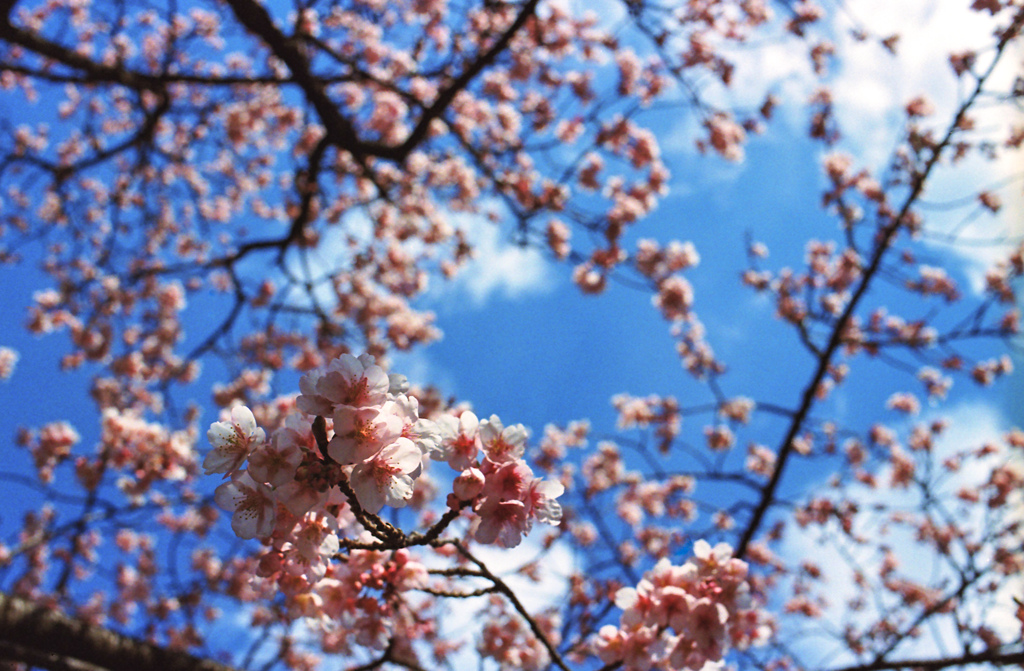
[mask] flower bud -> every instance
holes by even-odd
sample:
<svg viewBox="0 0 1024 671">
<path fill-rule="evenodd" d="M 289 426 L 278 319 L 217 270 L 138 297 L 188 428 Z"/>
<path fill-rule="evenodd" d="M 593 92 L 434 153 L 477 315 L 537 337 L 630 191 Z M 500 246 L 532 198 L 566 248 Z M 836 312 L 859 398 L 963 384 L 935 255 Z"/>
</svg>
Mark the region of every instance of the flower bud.
<svg viewBox="0 0 1024 671">
<path fill-rule="evenodd" d="M 283 566 L 283 554 L 278 550 L 272 550 L 262 555 L 259 559 L 257 571 L 257 575 L 261 577 L 271 577 L 280 571 Z"/>
<path fill-rule="evenodd" d="M 453 487 L 454 494 L 461 500 L 466 501 L 474 499 L 482 492 L 485 482 L 485 478 L 482 472 L 476 468 L 472 467 L 465 470 L 454 480 Z"/>
</svg>

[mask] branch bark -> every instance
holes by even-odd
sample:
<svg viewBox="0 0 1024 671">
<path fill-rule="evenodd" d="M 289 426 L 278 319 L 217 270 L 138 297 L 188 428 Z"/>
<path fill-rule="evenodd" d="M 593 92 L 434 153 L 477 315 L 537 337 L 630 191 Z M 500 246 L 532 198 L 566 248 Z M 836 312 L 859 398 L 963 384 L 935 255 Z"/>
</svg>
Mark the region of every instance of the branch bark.
<svg viewBox="0 0 1024 671">
<path fill-rule="evenodd" d="M 464 71 L 439 93 L 438 97 L 424 113 L 406 139 L 398 147 L 360 140 L 352 122 L 342 114 L 324 90 L 324 82 L 311 71 L 309 60 L 303 53 L 295 40 L 285 35 L 275 24 L 270 14 L 258 0 L 226 0 L 236 18 L 248 31 L 262 40 L 275 56 L 287 66 L 293 77 L 317 112 L 326 130 L 329 141 L 336 146 L 349 152 L 362 161 L 371 156 L 402 163 L 428 136 L 432 121 L 442 116 L 459 92 L 467 88 L 472 81 L 503 52 L 507 49 L 512 39 L 535 13 L 539 0 L 527 0 L 517 14 L 516 18 L 488 49 L 469 61 Z"/>
<path fill-rule="evenodd" d="M 46 39 L 30 31 L 15 27 L 10 21 L 10 13 L 16 0 L 0 0 L 0 40 L 14 44 L 73 69 L 82 72 L 85 82 L 104 82 L 117 83 L 138 91 L 146 90 L 159 91 L 166 85 L 157 77 L 95 62 L 64 46 Z"/>
<path fill-rule="evenodd" d="M 944 658 L 890 661 L 889 660 L 874 662 L 862 665 L 855 665 L 831 671 L 884 671 L 907 668 L 923 671 L 939 671 L 947 668 L 964 666 L 974 664 L 988 664 L 1000 666 L 1013 665 L 1024 665 L 1024 651 L 1004 652 L 990 650 L 979 653 L 968 653 L 960 656 Z"/>
<path fill-rule="evenodd" d="M 17 0 L 0 0 L 0 20 L 5 23 L 8 21 L 8 18 Z"/>
<path fill-rule="evenodd" d="M 183 651 L 170 649 L 113 631 L 69 616 L 54 608 L 38 604 L 23 598 L 0 593 L 0 651 L 10 659 L 55 671 L 71 669 L 104 669 L 108 671 L 137 671 L 141 669 L 158 669 L 162 671 L 235 671 L 232 667 L 207 659 L 200 658 Z"/>
<path fill-rule="evenodd" d="M 358 139 L 355 128 L 350 120 L 341 114 L 337 106 L 328 96 L 324 89 L 324 83 L 311 73 L 309 61 L 296 43 L 281 32 L 264 6 L 256 0 L 226 0 L 241 25 L 264 42 L 271 52 L 287 66 L 295 82 L 303 91 L 308 101 L 312 104 L 325 128 L 328 140 L 337 147 L 347 151 L 361 161 L 368 155 L 368 147 Z"/>
<path fill-rule="evenodd" d="M 817 389 L 825 378 L 833 358 L 843 343 L 843 337 L 861 300 L 865 296 L 881 266 L 883 258 L 890 249 L 897 234 L 904 226 L 913 206 L 917 203 L 933 170 L 961 127 L 961 122 L 982 94 L 986 82 L 999 62 L 1011 40 L 1024 25 L 1024 7 L 1015 16 L 1011 26 L 1002 36 L 996 48 L 996 53 L 987 70 L 977 78 L 974 90 L 958 109 L 943 138 L 935 144 L 928 159 L 914 176 L 910 191 L 897 214 L 879 231 L 869 263 L 864 267 L 860 281 L 832 330 L 826 347 L 820 353 L 813 376 L 803 392 L 801 403 L 777 452 L 776 463 L 770 479 L 766 484 L 761 498 L 737 545 L 736 557 L 743 558 L 773 503 L 789 458 L 794 450 L 794 442 L 804 427 L 805 422 L 815 402 Z"/>
</svg>

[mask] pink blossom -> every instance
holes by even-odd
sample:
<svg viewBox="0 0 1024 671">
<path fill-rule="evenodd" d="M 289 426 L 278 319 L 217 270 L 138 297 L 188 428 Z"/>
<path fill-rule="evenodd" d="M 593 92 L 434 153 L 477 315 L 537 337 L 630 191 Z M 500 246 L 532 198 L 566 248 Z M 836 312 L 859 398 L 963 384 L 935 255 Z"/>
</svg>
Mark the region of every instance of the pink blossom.
<svg viewBox="0 0 1024 671">
<path fill-rule="evenodd" d="M 356 465 L 351 474 L 351 484 L 360 503 L 367 512 L 376 513 L 386 504 L 395 507 L 404 507 L 413 494 L 413 476 L 421 467 L 421 452 L 410 439 L 399 437 L 373 457 Z"/>
<path fill-rule="evenodd" d="M 722 657 L 725 638 L 725 626 L 729 616 L 728 611 L 723 604 L 714 602 L 706 598 L 693 600 L 685 619 L 678 621 L 676 631 L 686 633 L 678 637 L 675 647 L 670 654 L 670 660 L 674 668 L 701 669 L 707 661 L 719 661 Z"/>
<path fill-rule="evenodd" d="M 887 408 L 899 411 L 908 414 L 917 414 L 920 410 L 920 403 L 917 398 L 913 394 L 905 392 L 898 392 L 891 395 L 886 404 Z"/>
<path fill-rule="evenodd" d="M 524 503 L 519 500 L 500 500 L 495 497 L 487 497 L 477 511 L 480 521 L 474 536 L 476 541 L 485 544 L 497 543 L 503 547 L 510 548 L 518 546 L 522 539 L 522 535 L 529 531 L 530 523 Z"/>
<path fill-rule="evenodd" d="M 482 446 L 479 430 L 480 423 L 476 415 L 470 411 L 464 411 L 457 419 L 450 415 L 445 415 L 439 418 L 437 423 L 440 428 L 443 438 L 437 448 L 431 452 L 431 456 L 436 459 L 447 462 L 452 468 L 462 471 L 476 464 L 477 454 Z"/>
<path fill-rule="evenodd" d="M 564 493 L 564 487 L 559 481 L 536 479 L 530 485 L 528 496 L 531 514 L 540 522 L 555 525 L 560 522 L 562 515 L 562 508 L 556 499 Z"/>
<path fill-rule="evenodd" d="M 1002 208 L 1002 201 L 998 194 L 990 191 L 983 191 L 978 194 L 978 200 L 984 208 L 993 213 L 997 213 Z"/>
<path fill-rule="evenodd" d="M 652 297 L 652 304 L 661 310 L 664 318 L 670 321 L 685 319 L 691 310 L 694 298 L 692 286 L 685 278 L 674 275 L 664 279 L 659 285 L 658 294 Z"/>
<path fill-rule="evenodd" d="M 231 422 L 216 422 L 211 425 L 207 435 L 214 448 L 204 459 L 203 466 L 207 475 L 215 473 L 229 473 L 237 470 L 255 448 L 265 442 L 265 431 L 257 426 L 252 411 L 245 406 L 237 405 L 231 410 Z"/>
<path fill-rule="evenodd" d="M 928 116 L 934 113 L 934 105 L 924 96 L 917 96 L 906 104 L 905 111 L 909 117 L 921 117 Z"/>
<path fill-rule="evenodd" d="M 705 121 L 705 126 L 708 131 L 708 139 L 706 143 L 722 156 L 728 160 L 738 161 L 744 159 L 744 151 L 742 145 L 746 138 L 746 134 L 742 127 L 733 120 L 729 115 L 720 112 L 715 114 Z"/>
<path fill-rule="evenodd" d="M 0 347 L 0 380 L 5 380 L 11 377 L 13 373 L 19 357 L 18 352 L 8 347 Z"/>
<path fill-rule="evenodd" d="M 755 406 L 755 402 L 751 399 L 744 397 L 735 397 L 724 402 L 719 406 L 718 413 L 722 416 L 726 417 L 731 420 L 745 424 L 749 422 L 751 413 Z"/>
<path fill-rule="evenodd" d="M 401 435 L 413 441 L 424 455 L 435 453 L 443 440 L 442 429 L 436 422 L 419 417 L 419 401 L 413 396 L 409 396 L 403 393 L 393 394 L 392 399 L 385 404 L 383 410 L 392 414 L 399 422 Z"/>
<path fill-rule="evenodd" d="M 761 641 L 768 631 L 761 621 L 759 611 L 751 609 L 746 563 L 732 557 L 732 548 L 724 543 L 714 547 L 700 539 L 694 546 L 694 558 L 679 566 L 672 565 L 667 558 L 661 560 L 643 576 L 636 588 L 628 587 L 619 589 L 615 596 L 615 604 L 623 610 L 620 626 L 615 630 L 605 627 L 599 633 L 595 644 L 598 654 L 606 663 L 621 662 L 628 669 L 659 667 L 697 671 L 709 662 L 719 662 L 730 645 L 741 647 Z"/>
<path fill-rule="evenodd" d="M 573 281 L 579 286 L 580 290 L 587 294 L 596 294 L 600 293 L 605 289 L 606 283 L 606 275 L 594 268 L 592 264 L 588 262 L 575 266 L 573 273 Z"/>
<path fill-rule="evenodd" d="M 713 426 L 704 426 L 704 434 L 709 447 L 713 450 L 718 451 L 726 450 L 732 446 L 735 440 L 735 436 L 729 427 L 725 425 L 717 425 Z"/>
<path fill-rule="evenodd" d="M 480 435 L 484 451 L 488 459 L 496 463 L 503 463 L 515 460 L 524 455 L 527 432 L 524 426 L 520 424 L 505 427 L 497 415 L 493 415 L 487 420 L 483 420 L 480 424 Z"/>
<path fill-rule="evenodd" d="M 332 416 L 339 406 L 363 407 L 381 405 L 386 401 L 391 382 L 383 370 L 368 357 L 357 358 L 349 354 L 344 354 L 331 362 L 325 371 L 312 371 L 301 377 L 299 382 L 301 393 L 296 402 L 298 408 L 311 415 L 327 417 Z"/>
<path fill-rule="evenodd" d="M 487 460 L 484 465 L 484 471 L 486 478 L 485 490 L 487 498 L 526 500 L 528 488 L 533 479 L 533 473 L 527 464 L 521 460 L 511 461 L 499 465 Z"/>
<path fill-rule="evenodd" d="M 597 653 L 601 660 L 607 664 L 621 661 L 626 669 L 632 671 L 648 671 L 651 667 L 651 649 L 658 638 L 658 631 L 656 627 L 641 626 L 628 629 L 622 629 L 606 624 L 598 633 L 598 639 L 595 644 Z"/>
<path fill-rule="evenodd" d="M 267 485 L 255 482 L 246 471 L 242 471 L 229 481 L 222 484 L 215 490 L 215 501 L 219 507 L 233 513 L 231 525 L 236 535 L 244 539 L 269 536 L 273 532 L 276 520 L 275 513 L 276 504 L 273 497 L 273 492 Z"/>
<path fill-rule="evenodd" d="M 282 568 L 291 573 L 304 575 L 311 583 L 315 583 L 325 576 L 328 562 L 339 550 L 340 544 L 336 533 L 338 528 L 337 520 L 331 515 L 309 514 L 299 524 L 297 532 L 293 534 L 293 543 L 287 543 L 282 547 L 285 561 Z"/>
<path fill-rule="evenodd" d="M 294 478 L 297 469 L 302 460 L 302 453 L 299 446 L 304 440 L 294 429 L 283 427 L 273 434 L 270 443 L 261 443 L 253 450 L 248 459 L 248 473 L 257 481 L 268 483 L 274 488 L 283 485 Z"/>
<path fill-rule="evenodd" d="M 292 480 L 275 489 L 275 495 L 289 512 L 296 517 L 300 517 L 312 509 L 322 506 L 328 500 L 328 493 L 315 488 L 305 481 Z"/>
<path fill-rule="evenodd" d="M 370 458 L 401 435 L 402 429 L 401 419 L 391 413 L 376 407 L 353 408 L 348 406 L 340 406 L 333 416 L 335 436 L 329 441 L 328 452 L 332 459 L 342 464 L 353 464 Z"/>
<path fill-rule="evenodd" d="M 468 468 L 461 473 L 453 482 L 453 492 L 458 499 L 464 501 L 469 501 L 475 498 L 483 491 L 485 483 L 485 476 L 478 468 Z"/>
</svg>

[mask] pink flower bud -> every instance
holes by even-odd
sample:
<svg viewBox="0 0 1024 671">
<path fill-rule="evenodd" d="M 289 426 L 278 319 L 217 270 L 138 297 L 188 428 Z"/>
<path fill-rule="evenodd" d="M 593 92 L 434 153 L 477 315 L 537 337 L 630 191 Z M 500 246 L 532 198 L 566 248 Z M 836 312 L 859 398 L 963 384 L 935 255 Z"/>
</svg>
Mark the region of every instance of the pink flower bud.
<svg viewBox="0 0 1024 671">
<path fill-rule="evenodd" d="M 257 575 L 263 577 L 271 577 L 283 569 L 284 560 L 282 552 L 278 550 L 272 550 L 260 556 L 258 564 Z"/>
<path fill-rule="evenodd" d="M 482 492 L 485 482 L 485 478 L 483 473 L 479 469 L 471 467 L 465 470 L 454 480 L 453 487 L 453 492 L 460 500 L 467 501 L 475 498 Z"/>
</svg>

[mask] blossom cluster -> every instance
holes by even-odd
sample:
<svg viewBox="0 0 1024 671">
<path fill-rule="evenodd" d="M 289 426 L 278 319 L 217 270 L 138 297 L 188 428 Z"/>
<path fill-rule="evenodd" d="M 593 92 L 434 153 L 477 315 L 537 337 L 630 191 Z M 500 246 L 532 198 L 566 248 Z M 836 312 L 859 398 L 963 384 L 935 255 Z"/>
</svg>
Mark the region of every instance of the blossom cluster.
<svg viewBox="0 0 1024 671">
<path fill-rule="evenodd" d="M 401 509 L 413 499 L 415 482 L 433 459 L 446 462 L 457 472 L 447 504 L 455 513 L 468 508 L 476 514 L 474 537 L 477 542 L 514 548 L 536 520 L 558 525 L 562 511 L 556 500 L 564 489 L 560 482 L 537 478 L 523 459 L 528 431 L 521 425 L 505 426 L 496 415 L 481 421 L 470 411 L 440 417 L 435 421 L 419 417 L 418 399 L 405 393 L 409 387 L 403 375 L 387 375 L 369 354 L 356 357 L 345 353 L 324 369 L 309 372 L 300 379 L 300 393 L 295 402 L 297 410 L 268 438 L 247 406 L 235 405 L 229 421 L 214 422 L 207 435 L 214 448 L 204 459 L 206 474 L 225 473 L 229 480 L 216 488 L 216 504 L 233 512 L 232 528 L 239 537 L 265 539 L 282 535 L 279 506 L 298 519 L 320 519 L 316 526 L 335 539 L 318 538 L 317 548 L 325 541 L 337 551 L 335 532 L 341 526 L 338 514 L 329 514 L 325 506 L 351 510 L 365 527 L 385 505 Z M 313 418 L 324 418 L 323 445 L 313 431 Z M 304 553 L 304 561 L 319 566 L 323 552 Z"/>
<path fill-rule="evenodd" d="M 606 664 L 621 663 L 624 669 L 687 669 L 698 671 L 707 663 L 720 661 L 727 650 L 733 647 L 741 649 L 764 642 L 772 632 L 762 613 L 754 607 L 747 578 L 748 565 L 743 561 L 732 557 L 732 548 L 722 542 L 714 547 L 701 539 L 694 544 L 694 557 L 679 566 L 673 566 L 668 559 L 662 559 L 645 575 L 636 588 L 622 588 L 616 593 L 615 602 L 623 611 L 619 626 L 606 625 L 599 631 L 595 641 L 596 652 Z"/>
<path fill-rule="evenodd" d="M 18 352 L 8 347 L 0 346 L 0 380 L 5 380 L 10 378 L 13 374 L 17 362 L 19 358 Z"/>
</svg>

